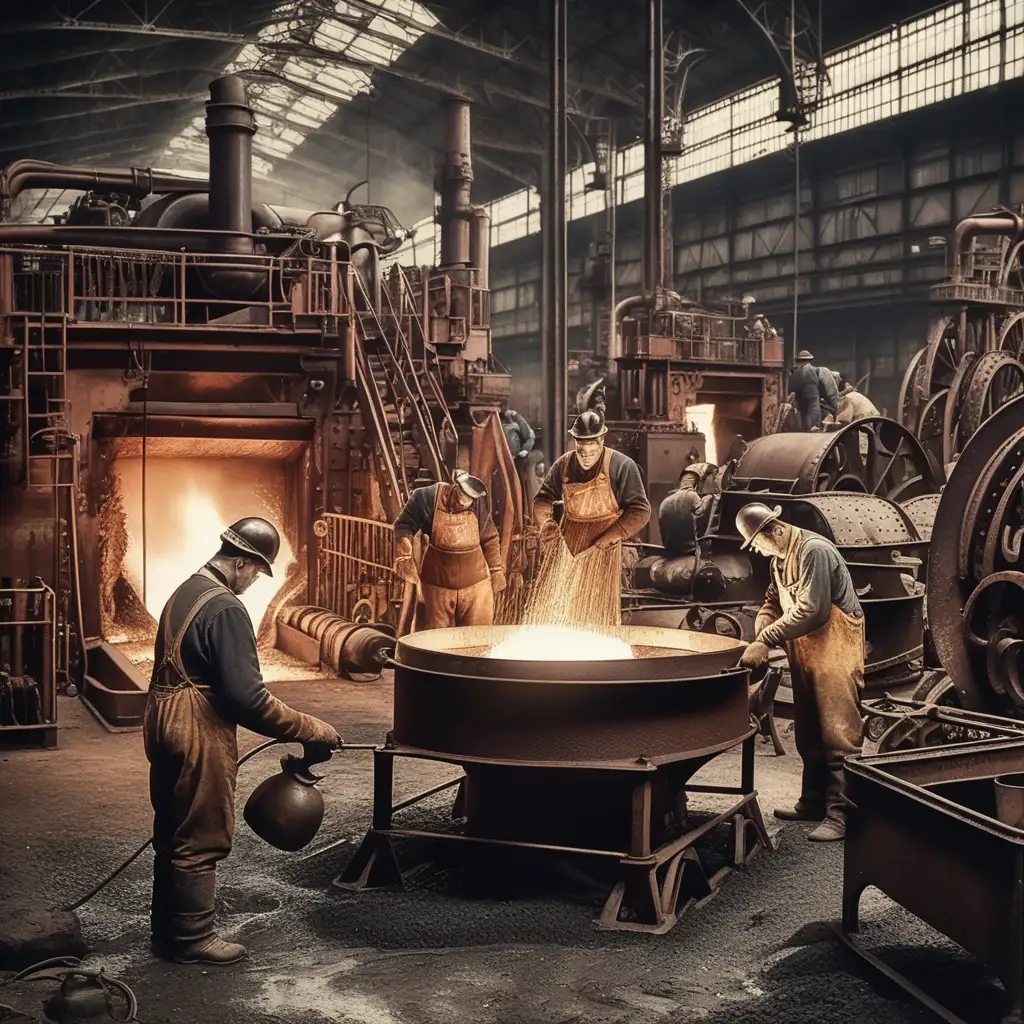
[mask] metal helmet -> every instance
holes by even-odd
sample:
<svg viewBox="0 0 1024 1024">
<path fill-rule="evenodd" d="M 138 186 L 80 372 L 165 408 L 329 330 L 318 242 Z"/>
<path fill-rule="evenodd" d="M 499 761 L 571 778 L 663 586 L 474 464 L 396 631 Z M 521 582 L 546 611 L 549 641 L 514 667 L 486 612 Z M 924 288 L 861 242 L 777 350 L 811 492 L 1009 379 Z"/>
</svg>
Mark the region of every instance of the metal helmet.
<svg viewBox="0 0 1024 1024">
<path fill-rule="evenodd" d="M 758 502 L 744 505 L 737 514 L 736 519 L 737 528 L 743 539 L 741 550 L 747 549 L 755 537 L 763 531 L 766 527 L 780 518 L 782 513 L 781 506 L 775 506 L 773 510 L 765 504 Z"/>
<path fill-rule="evenodd" d="M 805 349 L 800 351 L 796 357 L 796 362 L 808 362 L 813 361 L 814 357 L 808 350 Z"/>
<path fill-rule="evenodd" d="M 596 440 L 602 438 L 608 431 L 603 418 L 600 413 L 595 410 L 586 410 L 577 417 L 569 432 L 574 439 L 581 440 Z"/>
<path fill-rule="evenodd" d="M 244 554 L 252 557 L 259 562 L 262 570 L 268 576 L 273 576 L 272 567 L 280 548 L 280 536 L 277 529 L 268 521 L 259 517 L 246 517 L 236 522 L 222 532 L 220 539 Z"/>
<path fill-rule="evenodd" d="M 456 485 L 471 499 L 476 500 L 485 496 L 487 492 L 485 484 L 479 479 L 473 476 L 463 469 L 456 469 L 452 475 L 452 483 Z"/>
</svg>

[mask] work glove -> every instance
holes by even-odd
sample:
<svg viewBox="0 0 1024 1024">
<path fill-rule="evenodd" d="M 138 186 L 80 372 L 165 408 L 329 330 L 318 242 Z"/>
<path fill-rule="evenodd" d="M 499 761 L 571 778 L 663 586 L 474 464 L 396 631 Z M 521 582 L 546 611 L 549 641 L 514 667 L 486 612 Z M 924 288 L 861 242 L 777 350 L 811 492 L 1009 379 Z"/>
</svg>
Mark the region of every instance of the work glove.
<svg viewBox="0 0 1024 1024">
<path fill-rule="evenodd" d="M 613 537 L 606 534 L 600 536 L 594 541 L 593 546 L 597 551 L 607 551 L 616 545 L 619 541 L 618 537 Z"/>
<path fill-rule="evenodd" d="M 415 586 L 419 581 L 419 577 L 414 558 L 410 555 L 405 555 L 396 559 L 394 567 L 395 572 L 401 579 L 410 584 Z"/>
<path fill-rule="evenodd" d="M 312 718 L 311 727 L 311 735 L 302 742 L 312 745 L 321 745 L 333 750 L 341 748 L 344 742 L 335 728 L 328 723 L 320 719 Z"/>
<path fill-rule="evenodd" d="M 503 570 L 494 570 L 491 574 L 490 579 L 493 595 L 496 596 L 506 589 L 506 578 Z"/>
<path fill-rule="evenodd" d="M 528 453 L 526 449 L 521 449 L 517 454 L 517 458 L 524 459 L 527 457 Z"/>
<path fill-rule="evenodd" d="M 541 527 L 539 536 L 541 544 L 546 546 L 554 542 L 557 538 L 560 532 L 560 527 L 552 518 L 545 521 Z"/>
<path fill-rule="evenodd" d="M 754 669 L 767 662 L 769 655 L 769 650 L 767 646 L 759 641 L 756 640 L 747 646 L 740 660 L 740 665 L 745 668 L 750 669 Z"/>
</svg>

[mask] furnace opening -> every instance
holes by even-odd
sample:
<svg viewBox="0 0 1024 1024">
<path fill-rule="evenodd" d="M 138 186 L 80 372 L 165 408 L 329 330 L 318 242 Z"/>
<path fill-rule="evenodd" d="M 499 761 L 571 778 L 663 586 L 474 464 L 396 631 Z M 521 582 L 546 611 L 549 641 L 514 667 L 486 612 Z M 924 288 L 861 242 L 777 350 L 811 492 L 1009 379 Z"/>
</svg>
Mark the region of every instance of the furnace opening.
<svg viewBox="0 0 1024 1024">
<path fill-rule="evenodd" d="M 262 574 L 240 598 L 252 619 L 266 679 L 309 677 L 317 672 L 276 649 L 275 614 L 282 604 L 304 594 L 307 574 L 300 562 L 302 540 L 298 528 L 303 489 L 299 486 L 305 442 L 194 438 L 147 438 L 144 460 L 141 437 L 117 438 L 109 443 L 108 491 L 101 510 L 100 551 L 100 600 L 103 637 L 121 650 L 146 678 L 151 670 L 156 625 L 164 605 L 176 587 L 219 549 L 221 530 L 242 517 L 256 515 L 270 520 L 281 533 L 281 548 L 271 577 Z"/>
</svg>

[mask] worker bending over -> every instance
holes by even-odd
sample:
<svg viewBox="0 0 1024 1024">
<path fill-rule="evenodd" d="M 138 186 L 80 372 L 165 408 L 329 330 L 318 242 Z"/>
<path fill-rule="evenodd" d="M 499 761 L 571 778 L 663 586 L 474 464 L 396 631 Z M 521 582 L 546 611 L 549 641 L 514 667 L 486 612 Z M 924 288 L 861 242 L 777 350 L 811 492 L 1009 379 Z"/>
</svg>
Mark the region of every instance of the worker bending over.
<svg viewBox="0 0 1024 1024">
<path fill-rule="evenodd" d="M 156 954 L 185 963 L 228 964 L 243 958 L 247 951 L 243 945 L 221 939 L 215 932 L 215 885 L 217 864 L 231 852 L 235 819 L 236 726 L 276 739 L 336 748 L 343 742 L 330 724 L 295 710 L 269 693 L 262 679 L 252 620 L 239 598 L 261 572 L 270 575 L 281 544 L 277 529 L 263 518 L 247 517 L 223 531 L 221 550 L 174 592 L 161 613 L 155 648 L 154 667 L 144 715 L 143 738 L 150 769 L 150 793 L 153 810 L 154 875 L 151 920 L 153 948 Z"/>
<path fill-rule="evenodd" d="M 845 425 L 858 419 L 881 416 L 881 414 L 868 397 L 849 384 L 839 373 L 833 373 L 838 391 L 838 404 L 835 420 L 836 424 Z"/>
<path fill-rule="evenodd" d="M 688 465 L 681 475 L 678 488 L 667 496 L 659 507 L 658 516 L 659 530 L 666 559 L 693 555 L 697 543 L 707 526 L 716 500 L 714 479 L 718 468 L 708 463 L 694 462 Z"/>
<path fill-rule="evenodd" d="M 396 548 L 395 572 L 407 582 L 421 585 L 416 621 L 418 630 L 468 625 L 489 625 L 493 623 L 495 596 L 505 589 L 505 576 L 498 534 L 490 514 L 487 491 L 483 482 L 462 469 L 454 471 L 451 483 L 437 483 L 414 490 L 396 523 L 394 533 Z M 420 532 L 429 540 L 421 567 L 417 571 L 411 539 Z"/>
<path fill-rule="evenodd" d="M 621 543 L 635 536 L 649 523 L 651 510 L 638 466 L 631 458 L 604 445 L 607 428 L 601 415 L 595 409 L 580 413 L 569 432 L 575 442 L 573 450 L 560 456 L 550 468 L 534 500 L 534 516 L 547 559 L 561 540 L 574 558 L 588 552 L 602 556 L 579 562 L 571 569 L 571 579 L 565 581 L 587 595 L 586 607 L 578 600 L 570 617 L 579 625 L 614 625 L 620 623 Z M 560 524 L 554 521 L 554 503 L 561 502 L 565 508 Z"/>
<path fill-rule="evenodd" d="M 511 453 L 516 460 L 524 460 L 534 447 L 536 439 L 535 433 L 526 419 L 515 410 L 507 409 L 501 415 L 503 431 Z"/>
<path fill-rule="evenodd" d="M 751 669 L 767 661 L 770 648 L 785 647 L 792 680 L 796 745 L 803 762 L 801 795 L 794 809 L 776 809 L 775 816 L 781 820 L 818 821 L 823 823 L 807 837 L 814 841 L 840 840 L 845 837 L 846 807 L 843 797 L 843 759 L 861 752 L 863 735 L 859 702 L 864 670 L 864 616 L 848 568 L 834 544 L 818 534 L 781 522 L 781 508 L 752 502 L 738 512 L 736 522 L 744 545 L 771 559 L 771 583 L 755 623 L 756 639 L 746 649 L 740 663 Z"/>
</svg>

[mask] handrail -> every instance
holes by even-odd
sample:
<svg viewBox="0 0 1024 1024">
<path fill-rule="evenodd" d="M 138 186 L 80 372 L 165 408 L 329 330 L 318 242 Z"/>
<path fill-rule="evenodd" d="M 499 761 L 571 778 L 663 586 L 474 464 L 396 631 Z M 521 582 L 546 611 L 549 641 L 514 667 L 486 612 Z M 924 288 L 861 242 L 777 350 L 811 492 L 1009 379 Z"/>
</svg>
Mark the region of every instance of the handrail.
<svg viewBox="0 0 1024 1024">
<path fill-rule="evenodd" d="M 367 354 L 363 346 L 357 346 L 356 372 L 359 389 L 366 399 L 368 407 L 367 411 L 373 422 L 378 438 L 381 438 L 382 454 L 383 469 L 387 476 L 386 482 L 397 504 L 408 498 L 397 478 L 396 467 L 399 463 L 394 450 L 394 444 L 387 422 L 386 412 L 371 373 L 369 383 L 366 376 L 369 370 Z"/>
</svg>

